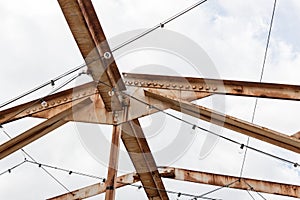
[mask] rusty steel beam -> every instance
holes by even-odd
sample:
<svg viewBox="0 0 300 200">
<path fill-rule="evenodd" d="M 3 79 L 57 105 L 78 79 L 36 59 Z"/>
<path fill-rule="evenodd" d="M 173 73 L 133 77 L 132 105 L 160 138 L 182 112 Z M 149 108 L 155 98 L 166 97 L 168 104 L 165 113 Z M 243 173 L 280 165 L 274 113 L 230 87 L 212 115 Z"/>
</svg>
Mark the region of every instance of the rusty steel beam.
<svg viewBox="0 0 300 200">
<path fill-rule="evenodd" d="M 147 88 L 151 88 L 173 90 L 177 90 L 198 92 L 202 92 L 214 94 L 234 95 L 239 96 L 257 97 L 264 98 L 283 99 L 300 101 L 300 86 L 294 85 L 280 84 L 268 83 L 250 82 L 227 80 L 210 79 L 202 78 L 181 77 L 169 76 L 154 75 L 144 74 L 138 74 L 124 73 L 124 81 L 127 86 L 131 86 Z"/>
<path fill-rule="evenodd" d="M 76 200 L 83 199 L 95 196 L 106 192 L 106 188 L 110 185 L 107 180 L 106 182 L 102 183 L 99 183 L 88 186 L 71 192 L 71 194 L 69 193 L 63 194 L 56 197 L 50 198 L 47 200 Z M 124 186 L 127 185 L 123 183 L 131 184 L 140 181 L 134 172 L 130 174 L 123 175 L 121 176 L 116 178 L 116 183 L 115 188 L 119 188 Z"/>
<path fill-rule="evenodd" d="M 206 172 L 195 171 L 184 169 L 168 167 L 163 167 L 159 169 L 160 177 L 171 179 L 209 185 L 218 186 L 223 186 L 238 180 L 238 181 L 230 186 L 232 189 L 248 190 L 252 188 L 249 188 L 249 184 L 255 191 L 264 193 L 300 198 L 300 186 L 296 185 L 287 184 L 268 181 L 237 177 L 225 175 L 208 173 Z M 47 200 L 68 200 L 83 199 L 95 196 L 105 192 L 106 187 L 106 183 L 99 183 L 89 186 L 73 191 L 72 190 L 72 194 L 68 193 Z M 124 175 L 117 178 L 117 188 L 133 184 L 139 181 L 139 177 L 135 172 L 130 174 Z"/>
<path fill-rule="evenodd" d="M 290 137 L 294 137 L 295 138 L 300 139 L 300 132 L 298 132 L 294 134 Z"/>
<path fill-rule="evenodd" d="M 61 126 L 67 122 L 67 121 L 64 120 L 65 117 L 72 114 L 77 111 L 81 109 L 85 106 L 91 103 L 93 103 L 92 102 L 89 98 L 82 101 L 71 108 L 67 109 L 63 111 L 51 118 L 34 127 L 23 133 L 8 141 L 0 146 L 0 160 L 20 149 L 31 143 L 52 131 L 53 130 Z"/>
<path fill-rule="evenodd" d="M 88 105 L 80 111 L 73 115 L 66 117 L 66 121 L 86 122 L 87 123 L 102 124 L 115 125 L 134 119 L 158 112 L 156 109 L 149 110 L 146 105 L 131 98 L 131 102 L 128 108 L 128 119 L 124 119 L 122 110 L 119 111 L 109 112 L 105 109 L 105 106 L 94 82 L 90 82 L 70 89 L 53 94 L 42 99 L 48 104 L 42 107 L 40 98 L 8 109 L 0 111 L 0 124 L 4 124 L 26 117 L 31 117 L 48 119 L 54 116 L 63 110 L 70 108 L 79 101 L 85 98 L 89 97 L 93 100 L 94 104 L 90 104 Z M 128 91 L 133 93 L 136 98 L 148 104 L 156 105 L 161 109 L 168 109 L 170 106 L 161 102 L 145 97 L 143 88 L 136 87 L 136 88 L 131 87 Z M 166 94 L 183 99 L 187 101 L 191 101 L 209 96 L 211 94 L 201 93 L 197 93 L 185 91 L 164 91 Z M 113 113 L 118 113 L 120 121 L 116 122 L 113 121 Z"/>
<path fill-rule="evenodd" d="M 105 200 L 114 200 L 115 198 L 115 192 L 118 167 L 119 158 L 120 142 L 121 131 L 121 127 L 119 124 L 118 126 L 114 125 L 113 127 L 112 140 L 111 142 L 110 157 L 108 169 L 107 179 L 106 183 L 107 185 L 106 189 Z"/>
<path fill-rule="evenodd" d="M 60 6 L 78 46 L 81 53 L 87 64 L 89 71 L 92 76 L 94 81 L 98 83 L 97 87 L 105 105 L 105 108 L 109 111 L 122 109 L 121 105 L 117 96 L 111 92 L 113 87 L 117 90 L 125 90 L 126 88 L 122 80 L 118 69 L 111 52 L 105 36 L 95 11 L 93 6 L 91 0 L 57 0 Z"/>
<path fill-rule="evenodd" d="M 44 97 L 43 101 L 47 102 L 47 105 L 43 106 L 41 104 L 41 99 L 36 99 L 26 103 L 7 109 L 0 111 L 0 124 L 4 124 L 10 122 L 26 117 L 31 117 L 46 118 L 48 119 L 65 109 L 72 107 L 72 105 L 81 100 L 85 98 L 90 97 L 98 93 L 94 81 L 89 83 L 85 84 L 60 92 Z"/>
<path fill-rule="evenodd" d="M 123 123 L 122 126 L 122 131 L 121 138 L 124 144 L 124 145 L 128 152 L 130 157 L 144 187 L 144 189 L 149 199 L 158 200 L 167 200 L 169 199 L 164 186 L 161 178 L 159 175 L 156 164 L 142 129 L 138 120 L 136 119 L 131 121 Z M 150 189 L 152 188 L 157 188 L 157 190 Z"/>
<path fill-rule="evenodd" d="M 165 96 L 160 94 L 156 92 L 145 91 L 146 96 L 159 100 L 163 102 L 171 104 L 171 108 L 175 110 L 192 116 L 209 122 L 226 128 L 255 138 L 269 143 L 300 154 L 300 140 L 296 138 L 262 127 L 234 117 L 217 112 L 207 108 L 174 98 Z"/>
<path fill-rule="evenodd" d="M 260 192 L 271 194 L 287 196 L 292 197 L 300 198 L 300 186 L 280 183 L 273 182 L 253 179 L 246 178 L 242 178 L 231 176 L 203 172 L 174 168 L 166 168 L 165 171 L 174 171 L 174 175 L 173 179 L 178 180 L 191 182 L 219 186 L 223 186 L 233 182 L 237 180 L 241 180 L 237 182 L 230 186 L 232 188 L 244 190 L 254 189 L 255 191 Z M 249 188 L 249 184 L 251 187 L 253 188 Z"/>
<path fill-rule="evenodd" d="M 131 94 L 130 103 L 128 109 L 128 115 L 127 120 L 123 120 L 120 116 L 120 119 L 119 124 L 128 121 L 152 114 L 158 112 L 158 110 L 149 108 L 149 105 L 153 105 L 158 108 L 162 110 L 169 109 L 170 105 L 167 103 L 162 102 L 158 100 L 147 97 L 144 93 L 144 89 L 143 88 L 135 87 L 130 87 L 127 91 L 128 94 Z M 170 91 L 162 90 L 164 91 L 159 91 L 161 92 L 169 96 L 170 96 L 183 99 L 187 101 L 192 101 L 210 96 L 210 94 L 206 93 L 197 93 L 186 91 Z M 118 115 L 122 116 L 122 112 Z"/>
</svg>

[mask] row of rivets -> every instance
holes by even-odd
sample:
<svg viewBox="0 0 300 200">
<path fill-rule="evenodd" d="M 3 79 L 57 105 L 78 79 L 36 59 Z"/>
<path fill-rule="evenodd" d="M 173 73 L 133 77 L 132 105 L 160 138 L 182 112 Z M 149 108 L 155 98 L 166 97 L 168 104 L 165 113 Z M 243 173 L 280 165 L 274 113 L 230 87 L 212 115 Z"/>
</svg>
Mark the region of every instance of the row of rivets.
<svg viewBox="0 0 300 200">
<path fill-rule="evenodd" d="M 45 106 L 34 107 L 30 110 L 27 110 L 26 113 L 28 114 L 36 112 L 37 110 L 41 110 L 47 108 L 49 108 L 49 103 L 50 105 L 50 107 L 54 107 L 57 103 L 57 105 L 68 102 L 69 101 L 71 102 L 73 100 L 77 100 L 80 96 L 84 97 L 84 96 L 93 94 L 98 90 L 92 90 L 88 91 L 84 91 L 82 94 L 78 93 L 75 95 L 71 96 L 67 98 L 68 97 L 63 98 L 63 100 L 51 101 Z"/>
<path fill-rule="evenodd" d="M 168 84 L 153 82 L 147 82 L 147 83 L 143 81 L 139 82 L 140 81 L 133 81 L 135 82 L 129 81 L 125 81 L 125 84 L 130 85 L 134 85 L 132 84 L 139 86 L 149 86 L 153 85 L 155 87 L 160 86 L 158 87 L 164 88 L 162 87 L 168 88 L 172 86 L 175 90 L 175 88 L 180 88 L 180 89 L 184 88 L 184 85 L 179 85 L 167 83 Z M 198 90 L 203 90 L 203 89 L 207 90 L 211 90 L 216 91 L 217 89 L 217 87 L 204 86 L 200 86 L 199 85 Z M 186 84 L 185 89 L 189 90 L 188 89 L 192 88 L 193 90 L 197 90 L 197 86 L 195 85 L 191 86 Z"/>
</svg>

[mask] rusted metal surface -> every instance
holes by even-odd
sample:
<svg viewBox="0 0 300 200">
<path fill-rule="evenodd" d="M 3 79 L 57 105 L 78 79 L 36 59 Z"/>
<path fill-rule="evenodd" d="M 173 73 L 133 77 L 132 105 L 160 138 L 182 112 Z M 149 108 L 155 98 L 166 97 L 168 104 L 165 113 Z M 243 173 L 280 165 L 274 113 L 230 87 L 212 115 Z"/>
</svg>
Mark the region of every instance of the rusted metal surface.
<svg viewBox="0 0 300 200">
<path fill-rule="evenodd" d="M 115 192 L 116 182 L 118 167 L 119 157 L 120 143 L 121 129 L 121 125 L 116 126 L 115 124 L 113 127 L 112 140 L 111 142 L 110 157 L 108 169 L 107 182 L 106 180 L 107 185 L 106 189 L 105 200 L 114 200 L 115 198 Z"/>
<path fill-rule="evenodd" d="M 97 94 L 96 84 L 92 82 L 79 86 L 60 92 L 47 96 L 43 100 L 48 104 L 42 107 L 40 99 L 36 99 L 32 101 L 4 110 L 0 111 L 0 124 L 4 124 L 21 118 L 31 116 L 29 117 L 49 118 L 55 115 L 65 109 L 68 108 L 85 98 L 87 98 Z"/>
<path fill-rule="evenodd" d="M 66 117 L 66 121 L 86 122 L 87 123 L 104 124 L 115 125 L 134 119 L 152 114 L 159 111 L 155 109 L 149 109 L 148 104 L 153 105 L 163 110 L 170 108 L 169 104 L 161 102 L 157 100 L 145 97 L 143 88 L 138 87 L 129 89 L 129 92 L 133 94 L 135 98 L 139 99 L 140 101 L 134 99 L 130 99 L 130 104 L 128 108 L 128 117 L 125 121 L 122 110 L 110 112 L 107 111 L 101 97 L 98 93 L 95 83 L 91 81 L 91 83 L 86 84 L 53 94 L 42 99 L 47 102 L 47 106 L 43 107 L 39 99 L 34 100 L 2 111 L 0 111 L 0 124 L 4 124 L 10 122 L 26 117 L 32 117 L 49 119 L 64 110 L 69 108 L 86 98 L 91 98 L 95 104 L 89 104 L 73 115 Z M 180 98 L 189 101 L 191 101 L 209 96 L 211 94 L 203 93 L 197 93 L 186 91 L 160 91 L 169 96 Z M 118 114 L 118 122 L 113 121 L 113 113 Z M 139 101 L 145 102 L 143 104 Z"/>
<path fill-rule="evenodd" d="M 79 4 L 80 7 L 92 37 L 96 45 L 96 47 L 101 57 L 104 57 L 105 61 L 103 63 L 109 78 L 113 87 L 118 90 L 125 90 L 126 88 L 124 83 L 122 79 L 118 68 L 116 64 L 107 40 L 99 20 L 92 4 L 91 0 L 78 0 Z M 106 57 L 105 53 L 106 54 L 109 53 Z M 96 80 L 100 80 L 102 79 L 98 79 Z"/>
<path fill-rule="evenodd" d="M 73 191 L 72 190 L 72 194 L 69 193 L 60 195 L 59 196 L 48 199 L 49 200 L 76 200 L 83 199 L 87 198 L 92 197 L 105 192 L 108 185 L 107 181 L 104 183 L 100 183 L 92 185 Z M 119 188 L 127 185 L 128 184 L 131 184 L 140 181 L 137 177 L 135 173 L 131 173 L 131 174 L 122 175 L 122 176 L 116 178 L 116 183 L 115 188 Z M 126 184 L 123 183 L 128 183 Z"/>
<path fill-rule="evenodd" d="M 173 90 L 180 90 L 198 92 L 206 92 L 214 94 L 221 94 L 253 97 L 270 98 L 278 99 L 295 100 L 300 101 L 300 86 L 294 85 L 280 84 L 268 83 L 250 82 L 227 80 L 209 79 L 185 77 L 163 76 L 158 75 L 136 74 L 124 73 L 124 79 L 126 86 L 131 86 L 147 88 L 151 88 Z"/>
<path fill-rule="evenodd" d="M 265 193 L 295 197 L 300 198 L 300 186 L 273 182 L 246 178 L 242 178 L 238 181 L 229 187 L 237 189 L 247 190 L 251 189 L 250 186 L 256 191 Z M 174 170 L 174 179 L 178 180 L 198 183 L 219 186 L 223 186 L 233 182 L 240 179 L 239 177 L 229 176 L 217 174 L 202 172 L 183 169 L 173 168 L 175 169 L 165 168 L 166 171 Z"/>
<path fill-rule="evenodd" d="M 20 149 L 36 140 L 54 130 L 67 122 L 63 119 L 67 116 L 70 115 L 78 110 L 79 110 L 88 104 L 92 103 L 90 99 L 86 99 L 77 104 L 71 108 L 65 110 L 51 118 L 32 128 L 27 131 L 8 141 L 0 146 L 0 159 L 2 159 L 7 156 Z"/>
<path fill-rule="evenodd" d="M 293 137 L 299 139 L 300 139 L 300 132 L 296 132 L 298 133 L 292 135 L 291 137 Z"/>
<path fill-rule="evenodd" d="M 135 87 L 130 87 L 132 88 L 128 88 L 128 94 L 129 94 L 135 98 L 130 98 L 130 104 L 128 108 L 128 117 L 126 121 L 129 121 L 135 119 L 155 113 L 159 111 L 159 110 L 149 107 L 149 105 L 155 106 L 161 110 L 169 109 L 170 108 L 170 104 L 154 99 L 145 96 L 143 88 Z M 197 93 L 186 91 L 169 91 L 156 89 L 160 92 L 166 95 L 171 96 L 175 98 L 179 98 L 183 99 L 187 101 L 191 101 L 204 98 L 210 96 L 210 94 L 204 93 Z M 121 118 L 120 119 L 119 123 L 125 122 L 121 120 Z"/>
<path fill-rule="evenodd" d="M 136 170 L 144 187 L 144 189 L 149 199 L 156 199 L 165 200 L 169 199 L 167 193 L 163 190 L 165 190 L 161 177 L 159 175 L 156 164 L 142 129 L 138 120 L 138 119 L 122 123 L 122 132 L 121 137 Z M 157 188 L 157 190 L 149 189 L 151 188 Z"/>
<path fill-rule="evenodd" d="M 97 87 L 105 105 L 105 108 L 109 111 L 121 109 L 121 105 L 117 96 L 111 93 L 113 87 L 117 90 L 124 90 L 125 86 L 123 82 L 108 45 L 96 13 L 90 0 L 58 0 L 58 1 L 78 46 L 82 55 L 86 62 L 94 81 L 98 83 Z M 109 59 L 106 59 L 104 55 L 107 51 L 110 55 Z"/>
<path fill-rule="evenodd" d="M 159 110 L 151 109 L 151 104 L 162 110 L 170 108 L 264 141 L 295 152 L 300 154 L 300 137 L 299 133 L 289 136 L 247 122 L 188 102 L 213 94 L 220 94 L 293 100 L 300 100 L 300 86 L 279 84 L 263 83 L 183 77 L 177 77 L 141 74 L 124 74 L 125 84 L 122 79 L 93 6 L 91 0 L 58 0 L 61 8 L 94 82 L 81 86 L 79 90 L 70 89 L 44 98 L 48 106 L 33 105 L 34 101 L 17 106 L 0 112 L 0 124 L 7 123 L 27 116 L 44 118 L 48 120 L 5 143 L 0 146 L 0 160 L 69 121 L 74 121 L 114 125 L 110 162 L 110 165 L 106 183 L 92 185 L 52 199 L 82 199 L 106 192 L 106 200 L 113 200 L 115 195 L 115 189 L 140 180 L 149 199 L 167 200 L 168 196 L 163 184 L 161 177 L 210 185 L 223 186 L 236 180 L 241 180 L 230 187 L 240 189 L 252 189 L 248 186 L 254 187 L 255 191 L 294 197 L 300 197 L 299 186 L 271 182 L 252 179 L 241 179 L 237 177 L 173 168 L 165 168 L 158 171 L 156 164 L 141 127 L 138 118 L 157 112 Z M 132 161 L 137 173 L 125 175 L 117 178 L 117 169 L 120 135 Z M 122 100 L 127 96 L 119 92 L 126 89 L 127 85 L 127 93 L 131 95 L 128 111 L 124 116 Z M 151 89 L 144 93 L 144 88 Z"/>
<path fill-rule="evenodd" d="M 212 123 L 249 136 L 269 143 L 283 148 L 300 154 L 300 140 L 294 137 L 289 136 L 264 127 L 259 126 L 234 117 L 217 112 L 210 109 L 181 100 L 172 98 L 170 97 L 164 96 L 156 92 L 145 91 L 146 96 L 160 100 L 164 102 L 172 104 L 171 108 L 178 111 L 192 116 Z"/>
<path fill-rule="evenodd" d="M 202 184 L 206 184 L 216 186 L 222 186 L 238 181 L 233 184 L 229 186 L 234 189 L 248 190 L 252 189 L 256 191 L 271 194 L 280 195 L 292 197 L 300 198 L 300 186 L 282 183 L 253 179 L 236 177 L 232 176 L 203 172 L 177 168 L 167 167 L 163 167 L 159 169 L 160 177 L 171 179 L 196 183 Z M 72 192 L 74 196 L 69 194 L 65 194 L 49 199 L 50 200 L 68 200 L 83 199 L 97 195 L 105 192 L 106 184 L 99 183 L 76 190 Z M 139 181 L 137 174 L 131 173 L 117 178 L 117 187 L 120 187 L 135 183 Z M 128 183 L 126 184 L 120 184 L 122 183 Z"/>
</svg>

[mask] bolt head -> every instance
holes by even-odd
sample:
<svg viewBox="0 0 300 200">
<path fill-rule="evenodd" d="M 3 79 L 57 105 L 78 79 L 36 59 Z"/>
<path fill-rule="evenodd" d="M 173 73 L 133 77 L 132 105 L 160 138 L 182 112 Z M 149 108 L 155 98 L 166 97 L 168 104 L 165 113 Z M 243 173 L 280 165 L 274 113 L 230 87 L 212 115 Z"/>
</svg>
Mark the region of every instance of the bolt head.
<svg viewBox="0 0 300 200">
<path fill-rule="evenodd" d="M 45 108 L 46 106 L 47 108 L 48 104 L 46 101 L 42 101 L 41 104 L 41 106 Z"/>
<path fill-rule="evenodd" d="M 103 56 L 104 56 L 105 59 L 110 59 L 111 57 L 111 53 L 109 52 L 105 52 Z"/>
</svg>

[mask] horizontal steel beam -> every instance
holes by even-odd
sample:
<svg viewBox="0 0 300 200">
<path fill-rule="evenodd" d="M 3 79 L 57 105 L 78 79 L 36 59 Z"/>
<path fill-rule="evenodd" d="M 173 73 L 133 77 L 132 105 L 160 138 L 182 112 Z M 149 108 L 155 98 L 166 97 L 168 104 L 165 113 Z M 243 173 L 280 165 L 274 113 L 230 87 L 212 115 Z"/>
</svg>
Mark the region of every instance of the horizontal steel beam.
<svg viewBox="0 0 300 200">
<path fill-rule="evenodd" d="M 51 118 L 34 127 L 10 140 L 6 142 L 0 146 L 0 160 L 31 143 L 52 131 L 53 130 L 61 126 L 67 122 L 67 121 L 64 120 L 65 117 L 81 109 L 88 104 L 92 103 L 92 102 L 89 98 L 82 101 L 76 105 L 71 108 L 67 109 L 63 111 Z"/>
<path fill-rule="evenodd" d="M 236 189 L 247 190 L 252 189 L 256 191 L 270 194 L 286 196 L 300 198 L 300 186 L 296 185 L 287 184 L 253 179 L 246 178 L 242 178 L 231 176 L 218 174 L 214 174 L 210 173 L 170 167 L 166 167 L 164 168 L 160 168 L 159 172 L 161 177 L 171 179 L 209 185 L 218 186 L 223 186 L 233 182 L 238 181 L 233 184 L 229 187 Z M 106 183 L 99 183 L 89 186 L 73 191 L 72 190 L 72 194 L 68 193 L 49 199 L 50 200 L 68 200 L 83 199 L 98 195 L 105 192 L 106 188 Z M 139 181 L 139 176 L 135 173 L 131 173 L 117 178 L 117 188 L 129 185 L 135 183 Z"/>
<path fill-rule="evenodd" d="M 151 88 L 173 90 L 177 90 L 198 92 L 202 92 L 214 94 L 220 94 L 231 95 L 244 96 L 266 98 L 282 99 L 291 100 L 300 100 L 300 86 L 295 85 L 279 84 L 270 83 L 248 82 L 243 81 L 223 80 L 216 79 L 198 78 L 185 77 L 167 76 L 156 75 L 124 73 L 124 81 L 127 86 L 131 86 L 147 88 Z"/>
<path fill-rule="evenodd" d="M 124 120 L 123 113 L 122 111 L 107 112 L 104 104 L 94 82 L 90 82 L 70 89 L 53 94 L 42 99 L 47 103 L 46 107 L 41 105 L 41 99 L 36 99 L 8 109 L 0 111 L 0 124 L 5 124 L 26 117 L 32 117 L 49 119 L 64 110 L 70 108 L 81 100 L 89 97 L 93 100 L 94 104 L 90 104 L 74 115 L 67 116 L 65 121 L 73 121 L 90 123 L 115 125 L 157 112 L 157 110 L 148 108 L 147 104 L 155 105 L 162 109 L 168 109 L 169 105 L 163 103 L 149 98 L 145 97 L 143 88 L 129 88 L 128 93 L 134 93 L 134 98 L 141 100 L 139 101 L 131 98 L 128 107 L 128 120 Z M 201 93 L 195 93 L 187 91 L 163 91 L 168 95 L 175 97 L 179 97 L 187 101 L 191 101 L 203 98 L 208 96 L 211 94 Z M 118 122 L 114 122 L 113 117 L 114 112 L 118 114 Z M 141 101 L 146 103 L 139 102 Z"/>
<path fill-rule="evenodd" d="M 50 200 L 79 200 L 95 196 L 99 194 L 104 193 L 109 185 L 108 181 L 107 181 L 103 183 L 99 183 L 89 186 L 73 191 L 70 193 L 63 194 L 59 196 L 47 199 Z M 116 178 L 116 183 L 115 188 L 119 188 L 124 186 L 124 183 L 132 184 L 133 183 L 140 181 L 137 177 L 135 173 L 130 173 L 132 174 L 127 174 Z"/>
<path fill-rule="evenodd" d="M 269 143 L 283 148 L 300 154 L 300 140 L 294 137 L 289 136 L 264 127 L 259 126 L 237 118 L 217 112 L 207 108 L 174 98 L 168 97 L 157 93 L 145 91 L 146 96 L 159 100 L 163 102 L 171 104 L 171 108 L 175 110 L 192 116 L 229 129 Z"/>
<path fill-rule="evenodd" d="M 45 118 L 50 118 L 65 109 L 72 107 L 72 105 L 81 100 L 92 96 L 98 93 L 95 82 L 91 82 L 86 84 L 85 84 L 60 92 L 47 96 L 41 99 L 36 99 L 26 103 L 10 108 L 0 111 L 0 124 L 8 123 L 28 116 L 32 117 Z M 41 105 L 41 101 L 45 101 L 47 104 L 44 106 Z"/>
</svg>

